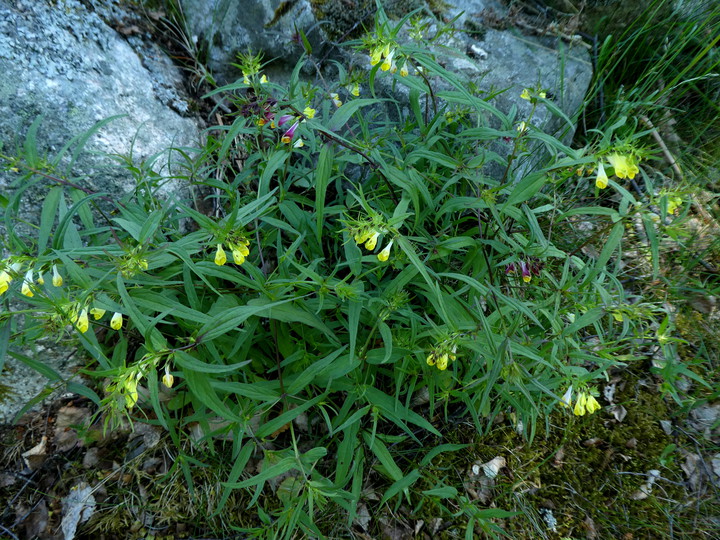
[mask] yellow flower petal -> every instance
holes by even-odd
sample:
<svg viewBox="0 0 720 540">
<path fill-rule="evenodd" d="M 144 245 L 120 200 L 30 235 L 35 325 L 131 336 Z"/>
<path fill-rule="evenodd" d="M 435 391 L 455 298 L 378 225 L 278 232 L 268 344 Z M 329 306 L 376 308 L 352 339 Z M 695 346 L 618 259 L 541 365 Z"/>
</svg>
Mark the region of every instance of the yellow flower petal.
<svg viewBox="0 0 720 540">
<path fill-rule="evenodd" d="M 449 359 L 449 355 L 447 354 L 443 354 L 438 358 L 437 363 L 437 367 L 439 370 L 443 370 L 447 369 Z"/>
<path fill-rule="evenodd" d="M 163 384 L 168 388 L 172 388 L 172 387 L 174 383 L 174 377 L 171 373 L 167 372 L 163 375 L 162 380 Z"/>
<path fill-rule="evenodd" d="M 123 322 L 123 317 L 121 313 L 117 312 L 116 311 L 111 319 L 110 324 L 111 328 L 115 330 L 119 330 L 122 328 Z"/>
<path fill-rule="evenodd" d="M 384 262 L 388 260 L 391 252 L 392 244 L 393 246 L 393 241 L 391 241 L 377 256 L 379 260 L 379 261 Z"/>
<path fill-rule="evenodd" d="M 93 319 L 98 320 L 103 317 L 106 312 L 106 310 L 101 308 L 93 308 L 90 310 L 90 314 L 95 318 Z"/>
<path fill-rule="evenodd" d="M 606 188 L 608 184 L 608 177 L 604 169 L 604 165 L 601 161 L 598 165 L 598 172 L 596 180 L 596 184 L 597 188 L 602 189 Z"/>
<path fill-rule="evenodd" d="M 82 309 L 78 318 L 76 322 L 76 328 L 82 333 L 86 333 L 89 328 L 89 321 L 87 311 L 86 309 Z"/>
<path fill-rule="evenodd" d="M 584 392 L 579 395 L 573 411 L 575 415 L 579 416 L 583 416 L 587 410 L 585 410 L 586 396 Z"/>
<path fill-rule="evenodd" d="M 63 278 L 62 277 L 57 269 L 56 265 L 52 265 L 52 282 L 53 286 L 58 287 L 62 286 L 63 282 Z"/>
<path fill-rule="evenodd" d="M 366 249 L 371 251 L 375 249 L 379 235 L 379 232 L 375 231 L 374 231 L 372 235 L 370 237 L 365 243 L 365 247 Z"/>
<path fill-rule="evenodd" d="M 224 250 L 222 246 L 222 244 L 217 244 L 217 249 L 214 260 L 215 264 L 221 266 L 225 264 L 227 260 L 227 258 Z"/>
</svg>

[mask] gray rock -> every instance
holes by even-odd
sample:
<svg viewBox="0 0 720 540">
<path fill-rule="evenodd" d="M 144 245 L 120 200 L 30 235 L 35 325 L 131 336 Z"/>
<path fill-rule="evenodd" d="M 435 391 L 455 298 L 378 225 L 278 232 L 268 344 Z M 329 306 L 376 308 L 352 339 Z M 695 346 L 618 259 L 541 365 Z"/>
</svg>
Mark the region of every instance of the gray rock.
<svg viewBox="0 0 720 540">
<path fill-rule="evenodd" d="M 294 37 L 296 29 L 302 30 L 315 45 L 319 45 L 323 38 L 308 0 L 208 0 L 180 0 L 189 28 L 193 31 L 192 41 L 203 42 L 208 49 L 210 70 L 220 83 L 231 82 L 241 75 L 239 71 L 230 64 L 237 61 L 236 53 L 244 53 L 250 50 L 263 52 L 265 61 L 271 62 L 271 66 L 264 71 L 272 77 L 277 71 L 291 71 L 303 52 L 303 47 Z"/>
<path fill-rule="evenodd" d="M 159 48 L 136 40 L 135 49 L 102 19 L 122 13 L 116 2 L 83 2 L 76 0 L 58 0 L 52 3 L 33 0 L 0 0 L 0 145 L 3 153 L 13 155 L 22 144 L 29 127 L 40 115 L 43 119 L 37 133 L 38 155 L 50 161 L 70 139 L 85 132 L 97 122 L 115 115 L 126 115 L 108 124 L 89 140 L 83 153 L 73 162 L 63 158 L 52 172 L 90 190 L 106 192 L 109 200 L 115 200 L 137 187 L 134 176 L 105 155 L 132 156 L 131 162 L 138 166 L 145 159 L 145 166 L 160 174 L 167 174 L 170 160 L 162 151 L 172 146 L 197 146 L 200 138 L 197 121 L 183 115 L 188 110 L 179 71 Z M 41 392 L 46 380 L 22 365 L 9 359 L 0 379 L 0 421 L 8 421 L 28 399 Z M 67 348 L 38 345 L 35 350 L 22 352 L 50 366 L 66 378 L 73 376 Z M 37 225 L 47 185 L 26 192 L 20 210 L 20 217 L 30 225 Z M 22 177 L 12 171 L 0 170 L 0 192 L 8 198 L 13 192 L 11 184 Z M 180 186 L 168 184 L 164 189 L 165 197 L 177 194 Z M 22 234 L 29 229 L 16 224 L 14 232 Z"/>
</svg>

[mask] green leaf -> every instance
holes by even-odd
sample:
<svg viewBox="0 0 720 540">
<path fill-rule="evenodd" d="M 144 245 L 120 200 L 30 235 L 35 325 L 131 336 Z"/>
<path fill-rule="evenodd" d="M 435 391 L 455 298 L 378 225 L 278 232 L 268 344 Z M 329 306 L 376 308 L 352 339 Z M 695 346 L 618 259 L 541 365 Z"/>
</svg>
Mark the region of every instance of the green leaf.
<svg viewBox="0 0 720 540">
<path fill-rule="evenodd" d="M 416 482 L 422 475 L 418 469 L 415 469 L 407 475 L 396 481 L 387 489 L 380 502 L 381 505 L 391 499 L 401 491 L 405 493 L 408 502 L 410 502 L 410 494 L 408 488 Z"/>
<path fill-rule="evenodd" d="M 316 239 L 321 246 L 322 234 L 322 230 L 324 222 L 325 201 L 327 188 L 331 174 L 333 162 L 333 149 L 331 145 L 325 144 L 320 151 L 316 168 L 315 179 L 315 186 L 316 200 L 315 204 L 316 220 Z"/>
<path fill-rule="evenodd" d="M 376 99 L 355 99 L 342 103 L 344 104 L 337 109 L 328 123 L 327 129 L 332 132 L 337 131 L 345 125 L 352 115 L 360 109 L 360 108 L 382 102 L 384 100 Z M 318 130 L 322 132 L 322 129 Z"/>
<path fill-rule="evenodd" d="M 42 253 L 45 249 L 53 227 L 58 209 L 60 198 L 63 192 L 61 187 L 57 186 L 50 189 L 43 203 L 40 221 L 40 226 L 38 234 L 38 253 Z"/>
<path fill-rule="evenodd" d="M 379 460 L 383 467 L 386 476 L 396 482 L 404 477 L 400 468 L 395 462 L 392 456 L 382 441 L 377 437 L 373 438 L 370 432 L 363 431 L 362 435 L 365 442 Z"/>
</svg>

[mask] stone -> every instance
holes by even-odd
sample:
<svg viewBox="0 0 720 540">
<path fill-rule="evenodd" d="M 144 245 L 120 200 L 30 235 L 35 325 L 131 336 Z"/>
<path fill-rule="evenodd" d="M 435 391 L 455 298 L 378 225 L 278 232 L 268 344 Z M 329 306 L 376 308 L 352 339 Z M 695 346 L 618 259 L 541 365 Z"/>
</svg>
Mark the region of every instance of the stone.
<svg viewBox="0 0 720 540">
<path fill-rule="evenodd" d="M 0 0 L 0 153 L 12 156 L 22 149 L 29 127 L 40 117 L 37 132 L 37 151 L 41 160 L 52 162 L 61 148 L 74 137 L 81 135 L 97 123 L 112 116 L 124 115 L 107 124 L 88 140 L 84 151 L 71 160 L 72 149 L 54 166 L 43 169 L 49 174 L 72 182 L 87 190 L 106 192 L 109 205 L 138 186 L 132 174 L 118 163 L 124 157 L 137 166 L 145 166 L 160 174 L 166 174 L 172 159 L 164 151 L 172 146 L 198 147 L 201 131 L 196 120 L 187 116 L 189 99 L 184 94 L 180 71 L 158 46 L 135 37 L 122 36 L 102 19 L 124 13 L 118 2 L 59 0 L 51 3 L 32 0 Z M 0 421 L 9 421 L 31 397 L 39 394 L 47 381 L 19 362 L 8 360 L 0 380 L 0 387 L 7 386 L 0 400 Z M 15 222 L 14 232 L 22 235 L 38 224 L 44 195 L 54 182 L 45 181 L 26 192 L 19 208 L 19 216 L 28 226 Z M 65 380 L 73 377 L 69 349 L 53 345 L 32 351 L 21 351 L 56 370 Z M 0 159 L 0 191 L 4 197 L 11 197 L 23 171 L 14 172 L 6 168 L 7 162 Z M 162 189 L 165 197 L 177 196 L 183 189 L 179 184 L 168 184 Z M 0 221 L 0 235 L 5 239 L 6 232 Z M 0 259 L 9 255 L 5 244 Z"/>
</svg>

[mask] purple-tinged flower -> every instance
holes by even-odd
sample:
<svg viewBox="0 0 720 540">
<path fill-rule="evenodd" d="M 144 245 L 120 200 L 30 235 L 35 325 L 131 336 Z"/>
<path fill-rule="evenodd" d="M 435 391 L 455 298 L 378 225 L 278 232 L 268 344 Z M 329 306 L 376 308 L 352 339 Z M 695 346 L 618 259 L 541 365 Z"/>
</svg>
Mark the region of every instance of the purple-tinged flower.
<svg viewBox="0 0 720 540">
<path fill-rule="evenodd" d="M 284 134 L 281 139 L 281 142 L 286 144 L 290 143 L 299 124 L 299 121 L 296 121 Z"/>
<path fill-rule="evenodd" d="M 529 266 L 526 261 L 521 261 L 520 264 L 521 271 L 523 282 L 527 283 L 531 281 L 531 271 Z"/>
</svg>

